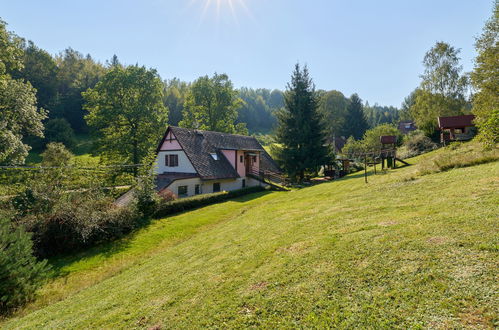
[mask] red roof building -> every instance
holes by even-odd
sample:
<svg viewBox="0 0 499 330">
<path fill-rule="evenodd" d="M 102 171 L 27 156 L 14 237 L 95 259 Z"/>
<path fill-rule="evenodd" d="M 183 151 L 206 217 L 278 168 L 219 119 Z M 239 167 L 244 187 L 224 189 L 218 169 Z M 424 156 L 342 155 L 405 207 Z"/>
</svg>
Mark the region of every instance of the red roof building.
<svg viewBox="0 0 499 330">
<path fill-rule="evenodd" d="M 473 121 L 475 117 L 474 115 L 463 115 L 459 116 L 438 117 L 438 125 L 441 132 L 441 142 L 444 143 L 451 141 L 459 141 L 470 140 L 474 135 L 475 130 L 473 129 L 475 125 Z"/>
</svg>

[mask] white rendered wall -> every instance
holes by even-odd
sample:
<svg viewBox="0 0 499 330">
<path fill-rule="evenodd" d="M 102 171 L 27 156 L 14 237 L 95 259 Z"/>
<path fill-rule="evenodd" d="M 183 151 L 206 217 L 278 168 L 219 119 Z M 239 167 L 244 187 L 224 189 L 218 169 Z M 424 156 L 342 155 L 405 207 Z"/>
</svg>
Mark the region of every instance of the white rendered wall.
<svg viewBox="0 0 499 330">
<path fill-rule="evenodd" d="M 246 187 L 260 186 L 267 186 L 259 181 L 251 178 L 242 178 L 233 179 L 217 180 L 203 181 L 198 178 L 191 178 L 187 179 L 183 179 L 174 181 L 167 189 L 174 193 L 176 195 L 178 195 L 178 186 L 187 186 L 187 196 L 195 196 L 195 185 L 198 184 L 200 185 L 200 193 L 202 194 L 213 193 L 213 183 L 220 183 L 221 191 L 230 191 L 242 189 L 242 180 L 246 179 Z"/>
<path fill-rule="evenodd" d="M 156 174 L 171 173 L 171 172 L 178 173 L 197 173 L 184 151 L 180 150 L 175 151 L 160 151 L 157 156 L 156 161 Z M 165 165 L 165 155 L 178 155 L 178 166 L 174 167 L 169 167 Z"/>
</svg>

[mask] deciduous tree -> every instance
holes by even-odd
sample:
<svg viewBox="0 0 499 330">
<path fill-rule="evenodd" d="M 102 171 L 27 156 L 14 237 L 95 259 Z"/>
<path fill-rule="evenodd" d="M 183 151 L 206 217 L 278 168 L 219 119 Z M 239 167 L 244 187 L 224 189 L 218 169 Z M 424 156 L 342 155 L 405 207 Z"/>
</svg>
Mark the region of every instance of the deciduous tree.
<svg viewBox="0 0 499 330">
<path fill-rule="evenodd" d="M 99 137 L 98 143 L 99 149 L 105 160 L 116 163 L 140 164 L 150 149 L 156 145 L 167 123 L 168 111 L 163 102 L 163 83 L 155 70 L 135 65 L 126 67 L 116 66 L 109 71 L 94 88 L 82 93 L 86 101 L 85 107 L 90 113 L 85 117 L 89 125 Z"/>
<path fill-rule="evenodd" d="M 459 54 L 460 50 L 455 48 L 444 42 L 437 42 L 425 55 L 423 62 L 425 70 L 421 77 L 422 81 L 419 89 L 415 92 L 414 103 L 410 109 L 411 116 L 415 121 L 417 126 L 428 135 L 432 135 L 435 131 L 437 126 L 437 118 L 440 116 L 449 116 L 462 114 L 468 111 L 467 109 L 466 92 L 468 85 L 468 76 L 462 73 L 462 67 L 459 63 Z"/>
<path fill-rule="evenodd" d="M 21 42 L 19 38 L 6 30 L 6 26 L 4 22 L 0 20 L 0 164 L 23 164 L 30 148 L 30 147 L 23 142 L 23 138 L 27 135 L 31 135 L 43 137 L 43 126 L 42 121 L 46 116 L 45 111 L 36 107 L 36 90 L 32 87 L 30 83 L 26 83 L 19 79 L 12 79 L 11 73 L 18 71 L 23 67 L 22 59 L 23 53 L 22 49 L 20 48 Z"/>
<path fill-rule="evenodd" d="M 199 78 L 193 82 L 185 100 L 183 112 L 183 118 L 179 125 L 183 127 L 230 133 L 247 134 L 247 130 L 245 124 L 241 123 L 236 123 L 237 117 L 237 109 L 241 106 L 241 101 L 233 87 L 232 83 L 226 74 L 216 74 L 212 77 L 205 76 Z"/>
<path fill-rule="evenodd" d="M 486 24 L 483 32 L 476 42 L 476 48 L 478 55 L 476 59 L 474 70 L 471 75 L 473 84 L 477 91 L 473 99 L 473 112 L 476 117 L 475 121 L 479 129 L 479 138 L 488 145 L 493 145 L 499 143 L 499 1 L 496 0 L 494 4 L 493 15 Z"/>
</svg>

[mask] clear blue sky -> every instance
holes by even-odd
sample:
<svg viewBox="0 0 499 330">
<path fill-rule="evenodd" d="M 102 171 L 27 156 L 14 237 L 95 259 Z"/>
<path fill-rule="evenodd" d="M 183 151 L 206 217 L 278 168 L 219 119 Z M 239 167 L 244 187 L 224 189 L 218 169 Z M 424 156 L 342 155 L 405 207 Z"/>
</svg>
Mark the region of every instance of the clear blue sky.
<svg viewBox="0 0 499 330">
<path fill-rule="evenodd" d="M 356 91 L 362 99 L 374 104 L 399 106 L 403 100 L 419 83 L 424 53 L 437 41 L 445 41 L 462 50 L 462 63 L 466 71 L 473 69 L 474 39 L 480 33 L 485 21 L 492 12 L 492 0 L 307 0 L 87 0 L 83 1 L 53 0 L 0 0 L 0 16 L 9 24 L 8 28 L 54 54 L 70 46 L 103 62 L 116 53 L 121 62 L 128 64 L 136 63 L 157 69 L 164 80 L 176 77 L 189 82 L 204 74 L 227 73 L 237 87 L 243 86 L 284 89 L 296 62 L 307 63 L 318 89 L 336 89 L 348 96 Z"/>
</svg>

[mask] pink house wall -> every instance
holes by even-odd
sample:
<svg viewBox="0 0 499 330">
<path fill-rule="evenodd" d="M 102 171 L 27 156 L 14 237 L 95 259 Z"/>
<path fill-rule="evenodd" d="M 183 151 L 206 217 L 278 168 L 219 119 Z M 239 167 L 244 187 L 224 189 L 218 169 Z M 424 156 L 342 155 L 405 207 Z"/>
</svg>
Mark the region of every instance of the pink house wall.
<svg viewBox="0 0 499 330">
<path fill-rule="evenodd" d="M 237 150 L 237 171 L 239 175 L 239 176 L 243 177 L 246 176 L 246 172 L 244 160 L 244 151 Z M 242 157 L 242 163 L 241 160 L 241 155 Z"/>
<path fill-rule="evenodd" d="M 173 132 L 169 132 L 164 141 L 160 149 L 162 151 L 174 150 L 178 150 L 182 149 L 176 138 L 172 133 Z"/>
<path fill-rule="evenodd" d="M 257 171 L 259 171 L 260 159 L 260 155 L 261 154 L 257 153 L 256 158 L 256 162 L 253 162 L 252 158 L 251 161 L 251 167 Z"/>
<path fill-rule="evenodd" d="M 222 150 L 222 152 L 229 161 L 231 165 L 235 168 L 236 168 L 236 151 L 234 150 Z"/>
</svg>

